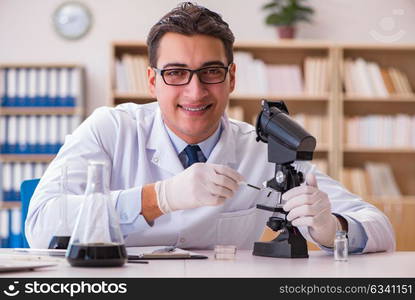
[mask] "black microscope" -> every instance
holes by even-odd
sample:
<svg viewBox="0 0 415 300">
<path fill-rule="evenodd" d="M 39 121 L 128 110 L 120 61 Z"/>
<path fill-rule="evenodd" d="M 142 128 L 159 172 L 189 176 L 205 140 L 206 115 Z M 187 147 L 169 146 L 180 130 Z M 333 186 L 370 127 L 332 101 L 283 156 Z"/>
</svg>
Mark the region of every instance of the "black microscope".
<svg viewBox="0 0 415 300">
<path fill-rule="evenodd" d="M 306 240 L 301 234 L 299 230 L 286 219 L 287 213 L 283 210 L 281 200 L 282 194 L 304 182 L 304 175 L 292 166 L 293 161 L 301 160 L 312 160 L 313 154 L 316 144 L 316 139 L 306 131 L 288 115 L 288 109 L 283 101 L 270 102 L 266 100 L 262 100 L 262 111 L 259 113 L 256 124 L 257 142 L 261 141 L 268 144 L 268 161 L 276 164 L 274 177 L 266 182 L 266 187 L 276 191 L 278 196 L 276 207 L 271 207 L 257 204 L 257 208 L 274 212 L 274 214 L 268 219 L 267 226 L 275 232 L 279 231 L 280 233 L 274 240 L 266 242 L 254 242 L 253 255 L 260 256 L 287 258 L 308 258 L 308 252 Z"/>
</svg>

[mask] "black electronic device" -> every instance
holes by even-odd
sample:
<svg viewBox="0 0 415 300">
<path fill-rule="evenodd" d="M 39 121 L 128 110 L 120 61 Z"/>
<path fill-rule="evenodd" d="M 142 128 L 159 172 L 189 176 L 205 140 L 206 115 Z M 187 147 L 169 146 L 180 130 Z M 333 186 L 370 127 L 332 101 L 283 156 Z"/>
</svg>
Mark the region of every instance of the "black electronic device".
<svg viewBox="0 0 415 300">
<path fill-rule="evenodd" d="M 67 249 L 69 244 L 70 238 L 70 236 L 53 236 L 48 247 L 50 249 Z"/>
<path fill-rule="evenodd" d="M 264 99 L 262 102 L 262 109 L 258 116 L 256 124 L 257 142 L 261 141 L 268 144 L 268 161 L 275 164 L 275 176 L 266 182 L 266 187 L 276 191 L 278 196 L 277 202 L 275 207 L 271 207 L 263 205 L 257 205 L 257 208 L 274 212 L 267 222 L 267 226 L 274 231 L 280 231 L 279 235 L 271 241 L 254 243 L 253 255 L 261 256 L 291 258 L 308 258 L 308 252 L 306 240 L 301 234 L 299 230 L 286 219 L 287 213 L 283 210 L 281 200 L 282 194 L 304 182 L 304 175 L 292 166 L 293 162 L 299 160 L 312 160 L 316 144 L 316 139 L 306 131 L 295 121 L 289 116 L 288 109 L 283 101 L 270 102 Z"/>
</svg>

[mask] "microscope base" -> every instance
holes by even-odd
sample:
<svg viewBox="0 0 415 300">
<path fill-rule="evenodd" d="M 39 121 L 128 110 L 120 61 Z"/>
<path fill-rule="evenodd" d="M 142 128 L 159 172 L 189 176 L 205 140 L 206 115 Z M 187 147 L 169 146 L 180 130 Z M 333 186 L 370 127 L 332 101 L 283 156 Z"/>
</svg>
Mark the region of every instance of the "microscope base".
<svg viewBox="0 0 415 300">
<path fill-rule="evenodd" d="M 255 242 L 254 244 L 253 255 L 260 256 L 272 257 L 283 258 L 309 258 L 308 251 L 306 240 L 301 236 L 287 238 L 286 234 L 282 234 L 273 240 L 268 242 Z"/>
</svg>

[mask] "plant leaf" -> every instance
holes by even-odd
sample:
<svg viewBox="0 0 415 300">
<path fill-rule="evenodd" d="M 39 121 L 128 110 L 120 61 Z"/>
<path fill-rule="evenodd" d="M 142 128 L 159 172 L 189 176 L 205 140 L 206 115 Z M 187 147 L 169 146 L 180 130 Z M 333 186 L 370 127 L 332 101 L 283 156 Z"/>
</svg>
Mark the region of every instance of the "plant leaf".
<svg viewBox="0 0 415 300">
<path fill-rule="evenodd" d="M 304 0 L 275 0 L 263 6 L 272 10 L 272 13 L 267 16 L 265 22 L 269 25 L 292 25 L 296 23 L 301 21 L 306 22 L 311 22 L 311 17 L 314 13 L 314 9 L 310 7 L 303 5 Z"/>
<path fill-rule="evenodd" d="M 278 6 L 278 3 L 274 2 L 273 2 L 266 4 L 262 6 L 262 10 L 263 8 L 264 10 L 274 8 Z"/>
</svg>

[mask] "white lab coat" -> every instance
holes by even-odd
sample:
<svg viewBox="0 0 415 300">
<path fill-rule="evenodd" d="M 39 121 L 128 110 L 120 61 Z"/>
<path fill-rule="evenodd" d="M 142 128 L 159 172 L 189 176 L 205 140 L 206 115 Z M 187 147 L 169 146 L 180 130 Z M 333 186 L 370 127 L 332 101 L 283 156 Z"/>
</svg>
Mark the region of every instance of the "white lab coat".
<svg viewBox="0 0 415 300">
<path fill-rule="evenodd" d="M 214 207 L 205 207 L 175 212 L 161 216 L 150 226 L 140 214 L 141 208 L 141 189 L 143 185 L 168 178 L 184 170 L 165 129 L 158 104 L 135 105 L 130 103 L 113 108 L 105 107 L 99 108 L 70 135 L 66 137 L 65 143 L 43 176 L 32 198 L 26 222 L 26 234 L 31 247 L 47 247 L 56 227 L 59 217 L 59 204 L 56 200 L 59 192 L 60 167 L 67 161 L 69 168 L 69 225 L 72 229 L 82 201 L 86 183 L 87 161 L 91 159 L 106 160 L 111 167 L 110 174 L 111 198 L 118 214 L 121 228 L 127 246 L 164 245 L 170 244 L 183 248 L 211 248 L 218 244 L 233 244 L 240 248 L 252 248 L 254 242 L 258 240 L 271 212 L 256 209 L 256 203 L 275 205 L 275 197 L 266 197 L 266 193 L 242 185 L 235 195 L 223 205 Z M 247 182 L 258 185 L 274 176 L 274 164 L 267 162 L 267 147 L 265 143 L 255 141 L 256 134 L 254 127 L 246 123 L 230 120 L 224 115 L 222 121 L 223 131 L 207 162 L 226 165 L 236 170 L 243 175 Z M 332 205 L 332 211 L 349 219 L 357 220 L 363 226 L 368 238 L 363 252 L 392 250 L 396 247 L 393 230 L 387 218 L 377 209 L 346 190 L 342 185 L 320 172 L 316 172 L 319 188 L 328 194 Z M 296 166 L 306 173 L 310 170 L 312 164 L 301 162 Z M 306 239 L 312 240 L 306 228 L 299 228 Z M 354 232 L 349 232 L 349 236 L 353 237 Z"/>
</svg>

